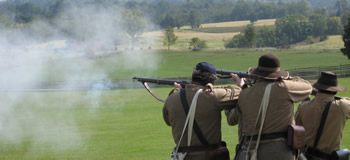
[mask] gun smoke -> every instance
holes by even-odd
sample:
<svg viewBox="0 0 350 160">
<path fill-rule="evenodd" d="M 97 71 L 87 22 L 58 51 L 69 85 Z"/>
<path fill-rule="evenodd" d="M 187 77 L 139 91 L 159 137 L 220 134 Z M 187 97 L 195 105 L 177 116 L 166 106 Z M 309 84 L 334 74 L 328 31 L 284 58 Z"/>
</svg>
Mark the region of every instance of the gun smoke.
<svg viewBox="0 0 350 160">
<path fill-rule="evenodd" d="M 76 123 L 77 115 L 74 114 L 74 109 L 78 106 L 89 111 L 89 116 L 94 116 L 93 111 L 99 109 L 103 95 L 103 91 L 117 87 L 109 78 L 110 73 L 118 74 L 118 69 L 128 70 L 145 69 L 151 72 L 158 67 L 159 59 L 149 50 L 146 55 L 141 49 L 127 52 L 120 51 L 128 47 L 129 41 L 120 22 L 122 8 L 117 8 L 86 5 L 82 6 L 68 6 L 55 23 L 48 23 L 41 21 L 34 21 L 31 28 L 38 32 L 32 33 L 24 32 L 5 28 L 1 29 L 0 48 L 0 93 L 1 97 L 0 118 L 0 139 L 4 144 L 17 145 L 30 144 L 29 152 L 41 152 L 33 149 L 43 147 L 54 152 L 62 152 L 78 148 L 84 148 L 85 142 L 89 137 L 83 136 Z M 97 62 L 102 58 L 110 58 L 115 68 L 107 69 Z M 62 88 L 62 92 L 52 92 L 48 90 L 44 92 L 35 92 L 46 86 L 54 87 L 57 91 Z M 66 33 L 75 33 L 75 38 Z M 119 103 L 117 107 L 122 107 L 123 103 Z M 117 47 L 119 53 L 114 53 Z M 97 83 L 87 83 L 95 80 Z M 69 23 L 64 20 L 69 18 Z M 62 32 L 64 29 L 70 32 Z M 115 54 L 119 54 L 117 60 Z M 152 42 L 145 42 L 151 45 Z"/>
</svg>

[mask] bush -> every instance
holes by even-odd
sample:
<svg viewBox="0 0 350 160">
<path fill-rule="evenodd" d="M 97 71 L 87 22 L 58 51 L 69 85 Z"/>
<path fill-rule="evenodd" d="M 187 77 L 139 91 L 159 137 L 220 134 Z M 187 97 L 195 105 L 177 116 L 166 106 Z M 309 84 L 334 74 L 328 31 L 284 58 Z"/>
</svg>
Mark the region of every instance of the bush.
<svg viewBox="0 0 350 160">
<path fill-rule="evenodd" d="M 224 43 L 225 48 L 241 48 L 246 46 L 244 46 L 245 44 L 245 39 L 244 35 L 240 34 L 237 34 L 239 35 L 235 35 L 232 39 L 230 39 Z"/>
<path fill-rule="evenodd" d="M 189 43 L 190 45 L 189 49 L 190 48 L 208 48 L 207 43 L 206 45 L 206 41 L 200 40 L 199 38 L 195 37 L 194 38 L 193 37 Z"/>
</svg>

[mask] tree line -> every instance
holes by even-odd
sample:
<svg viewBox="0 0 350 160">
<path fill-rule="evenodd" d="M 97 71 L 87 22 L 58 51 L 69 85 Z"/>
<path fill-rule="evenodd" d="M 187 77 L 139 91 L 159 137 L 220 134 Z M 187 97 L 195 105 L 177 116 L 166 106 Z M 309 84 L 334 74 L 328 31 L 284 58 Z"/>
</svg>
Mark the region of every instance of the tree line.
<svg viewBox="0 0 350 160">
<path fill-rule="evenodd" d="M 319 41 L 323 41 L 327 39 L 329 35 L 338 35 L 343 34 L 343 27 L 340 17 L 326 17 L 318 13 L 314 13 L 308 17 L 300 14 L 296 14 L 290 15 L 277 19 L 273 28 L 265 26 L 259 29 L 254 28 L 254 23 L 247 26 L 246 29 L 239 34 L 234 36 L 233 38 L 225 42 L 225 48 L 244 48 L 267 47 L 277 47 L 288 48 L 292 44 L 301 42 L 308 43 L 313 43 Z"/>
<path fill-rule="evenodd" d="M 329 0 L 311 0 L 283 1 L 260 2 L 259 0 L 252 1 L 244 0 L 195 0 L 177 1 L 161 0 L 139 1 L 103 0 L 54 0 L 50 1 L 28 0 L 9 0 L 4 2 L 0 2 L 0 15 L 2 21 L 8 20 L 13 23 L 29 23 L 37 19 L 49 21 L 63 12 L 66 5 L 76 5 L 93 4 L 99 6 L 116 6 L 130 10 L 139 10 L 155 24 L 158 24 L 161 28 L 165 29 L 169 26 L 173 27 L 180 27 L 185 25 L 189 25 L 193 28 L 198 28 L 203 23 L 219 22 L 245 20 L 255 21 L 259 19 L 268 19 L 281 18 L 293 14 L 300 14 L 308 17 L 315 11 L 325 16 L 336 16 L 340 17 L 349 7 L 347 0 L 330 0 L 334 3 L 331 5 Z M 323 3 L 327 5 L 319 8 L 312 8 L 311 4 L 315 4 L 318 1 L 317 5 Z"/>
</svg>

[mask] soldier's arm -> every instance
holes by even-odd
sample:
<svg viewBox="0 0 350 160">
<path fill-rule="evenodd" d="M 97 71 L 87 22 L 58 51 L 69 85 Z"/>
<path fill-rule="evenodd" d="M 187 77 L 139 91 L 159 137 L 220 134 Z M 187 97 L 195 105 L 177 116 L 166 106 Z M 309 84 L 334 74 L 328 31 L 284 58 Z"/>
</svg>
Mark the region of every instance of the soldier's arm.
<svg viewBox="0 0 350 160">
<path fill-rule="evenodd" d="M 346 118 L 346 119 L 350 119 L 350 98 L 346 97 L 343 98 L 339 100 L 339 104 L 342 108 L 344 114 Z"/>
<path fill-rule="evenodd" d="M 299 102 L 304 100 L 308 98 L 312 91 L 312 87 L 310 83 L 307 81 L 303 79 L 298 77 L 295 77 L 290 80 L 283 80 L 282 86 L 283 84 L 286 89 L 287 89 L 289 98 L 294 102 Z"/>
<path fill-rule="evenodd" d="M 163 112 L 163 118 L 165 122 L 169 127 L 170 125 L 169 116 L 168 111 L 166 107 L 167 103 L 166 105 L 166 101 L 163 107 L 162 114 Z"/>
<path fill-rule="evenodd" d="M 220 87 L 214 87 L 213 92 L 213 94 L 215 94 L 217 106 L 220 110 L 229 110 L 235 107 L 236 104 L 238 99 L 239 93 L 241 92 L 241 88 L 236 86 L 222 86 Z"/>
<path fill-rule="evenodd" d="M 227 119 L 228 124 L 231 125 L 236 125 L 238 124 L 241 117 L 241 113 L 238 103 L 235 108 L 230 110 L 225 110 L 225 114 Z"/>
</svg>

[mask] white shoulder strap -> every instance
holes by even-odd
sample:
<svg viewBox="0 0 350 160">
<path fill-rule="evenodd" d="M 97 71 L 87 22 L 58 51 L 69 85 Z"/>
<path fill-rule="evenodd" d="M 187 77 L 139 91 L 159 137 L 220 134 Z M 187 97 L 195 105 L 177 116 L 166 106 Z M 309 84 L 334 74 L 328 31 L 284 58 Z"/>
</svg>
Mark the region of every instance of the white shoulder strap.
<svg viewBox="0 0 350 160">
<path fill-rule="evenodd" d="M 261 123 L 259 131 L 257 140 L 256 145 L 251 158 L 249 159 L 254 160 L 258 159 L 257 158 L 257 153 L 260 141 L 262 130 L 264 124 L 265 116 L 266 118 L 266 113 L 268 106 L 269 103 L 271 90 L 273 83 L 270 83 L 266 86 L 263 98 L 259 109 L 258 116 L 256 120 L 255 127 L 255 129 L 257 125 L 261 114 Z M 252 139 L 253 136 L 252 135 L 248 146 L 248 152 L 249 150 Z M 246 156 L 247 158 L 250 156 Z"/>
<path fill-rule="evenodd" d="M 188 130 L 188 139 L 187 146 L 190 146 L 191 142 L 192 133 L 194 118 L 196 108 L 197 104 L 198 97 L 199 95 L 202 91 L 202 89 L 199 89 L 194 96 L 194 98 L 192 100 L 188 115 L 187 116 L 184 127 L 182 133 L 182 134 L 178 143 L 177 142 L 176 150 L 175 150 L 177 154 L 179 146 L 182 139 L 187 126 L 188 125 L 189 125 Z"/>
</svg>

